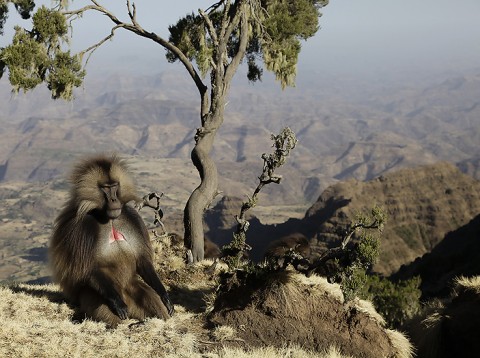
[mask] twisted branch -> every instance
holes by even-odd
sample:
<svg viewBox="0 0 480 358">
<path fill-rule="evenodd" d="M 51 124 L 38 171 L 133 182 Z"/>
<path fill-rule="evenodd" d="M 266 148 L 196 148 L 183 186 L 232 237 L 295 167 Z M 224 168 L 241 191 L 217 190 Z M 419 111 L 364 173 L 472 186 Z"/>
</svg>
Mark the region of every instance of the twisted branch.
<svg viewBox="0 0 480 358">
<path fill-rule="evenodd" d="M 206 14 L 203 10 L 199 9 L 198 11 L 199 13 L 203 18 L 207 26 L 207 29 L 210 36 L 215 46 L 218 46 L 218 39 L 216 31 L 214 26 L 210 18 L 207 13 Z"/>
<path fill-rule="evenodd" d="M 286 159 L 289 155 L 291 150 L 295 148 L 297 141 L 294 133 L 290 128 L 286 127 L 278 136 L 272 134 L 271 138 L 274 142 L 273 147 L 275 147 L 274 153 L 268 155 L 264 153 L 261 157 L 264 161 L 262 173 L 258 178 L 259 182 L 251 198 L 244 202 L 241 208 L 239 215 L 235 216 L 237 223 L 237 228 L 231 243 L 222 248 L 227 257 L 226 259 L 227 263 L 231 269 L 236 269 L 240 267 L 242 258 L 245 252 L 252 249 L 246 242 L 246 233 L 249 228 L 249 223 L 245 217 L 248 210 L 256 206 L 258 199 L 258 194 L 265 185 L 272 183 L 280 184 L 281 176 L 274 173 L 276 169 L 285 163 Z"/>
<path fill-rule="evenodd" d="M 163 218 L 163 212 L 160 206 L 160 199 L 163 197 L 164 193 L 159 194 L 154 192 L 148 194 L 143 197 L 141 202 L 137 202 L 135 205 L 135 209 L 139 212 L 142 208 L 147 207 L 153 209 L 155 214 L 154 225 L 161 227 L 164 233 L 166 233 L 165 227 L 161 219 Z M 156 204 L 152 204 L 151 202 L 154 198 L 156 200 Z M 155 230 L 154 232 L 155 236 L 158 236 Z"/>
</svg>

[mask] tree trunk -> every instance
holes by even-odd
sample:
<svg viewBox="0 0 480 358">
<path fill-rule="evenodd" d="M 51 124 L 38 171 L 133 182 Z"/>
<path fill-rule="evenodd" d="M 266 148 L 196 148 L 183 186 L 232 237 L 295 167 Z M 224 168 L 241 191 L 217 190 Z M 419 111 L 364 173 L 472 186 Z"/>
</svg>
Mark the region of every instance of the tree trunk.
<svg viewBox="0 0 480 358">
<path fill-rule="evenodd" d="M 223 122 L 224 116 L 225 99 L 232 79 L 245 53 L 248 40 L 248 25 L 246 1 L 234 2 L 234 11 L 230 6 L 230 2 L 227 3 L 219 33 L 211 25 L 210 34 L 217 44 L 212 57 L 215 64 L 210 72 L 211 80 L 210 106 L 208 106 L 208 97 L 204 86 L 199 86 L 201 97 L 201 113 L 202 127 L 197 131 L 196 144 L 191 154 L 191 158 L 200 175 L 201 183 L 192 193 L 186 205 L 184 212 L 184 221 L 185 233 L 184 240 L 186 248 L 192 251 L 188 258 L 188 262 L 197 262 L 204 259 L 204 241 L 203 218 L 204 212 L 218 193 L 218 174 L 216 166 L 210 155 L 216 133 Z M 238 48 L 234 57 L 228 63 L 228 45 L 233 30 L 241 22 L 240 38 Z"/>
<path fill-rule="evenodd" d="M 216 166 L 210 155 L 216 133 L 217 130 L 223 121 L 223 113 L 217 113 L 205 122 L 211 124 L 197 131 L 196 142 L 195 146 L 191 154 L 192 161 L 199 173 L 201 181 L 200 185 L 193 191 L 186 205 L 184 212 L 185 244 L 187 249 L 190 249 L 192 255 L 188 261 L 193 262 L 197 262 L 204 259 L 204 233 L 203 220 L 204 212 L 218 193 L 218 174 Z"/>
</svg>

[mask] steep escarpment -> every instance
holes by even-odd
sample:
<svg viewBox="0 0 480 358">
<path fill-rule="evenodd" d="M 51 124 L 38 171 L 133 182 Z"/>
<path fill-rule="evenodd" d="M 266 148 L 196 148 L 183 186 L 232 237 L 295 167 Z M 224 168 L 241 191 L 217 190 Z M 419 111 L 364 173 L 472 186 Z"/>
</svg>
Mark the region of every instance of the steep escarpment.
<svg viewBox="0 0 480 358">
<path fill-rule="evenodd" d="M 471 277 L 480 275 L 480 215 L 478 215 L 465 225 L 453 231 L 449 232 L 441 242 L 430 252 L 418 258 L 410 264 L 402 266 L 398 272 L 394 275 L 394 279 L 404 279 L 419 275 L 421 279 L 420 289 L 422 290 L 423 299 L 428 299 L 436 297 L 445 297 L 450 293 L 456 278 L 461 277 Z"/>
<path fill-rule="evenodd" d="M 360 182 L 352 180 L 333 185 L 325 190 L 314 205 L 307 212 L 304 220 L 314 243 L 323 243 L 330 246 L 338 244 L 345 226 L 356 213 L 368 211 L 374 204 L 383 207 L 388 216 L 388 222 L 384 231 L 381 247 L 380 261 L 375 267 L 376 271 L 386 274 L 394 272 L 401 266 L 430 251 L 444 238 L 445 234 L 467 223 L 480 212 L 480 182 L 469 176 L 462 173 L 453 165 L 445 162 L 413 169 L 405 169 L 380 177 L 368 182 Z"/>
</svg>

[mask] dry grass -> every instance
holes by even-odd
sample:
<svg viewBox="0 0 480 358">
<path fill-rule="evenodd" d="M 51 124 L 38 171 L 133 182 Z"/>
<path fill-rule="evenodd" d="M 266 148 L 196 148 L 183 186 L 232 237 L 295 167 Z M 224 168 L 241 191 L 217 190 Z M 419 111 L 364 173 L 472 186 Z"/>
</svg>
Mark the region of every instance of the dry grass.
<svg viewBox="0 0 480 358">
<path fill-rule="evenodd" d="M 220 327 L 215 330 L 211 342 L 203 341 L 206 332 L 202 330 L 198 316 L 188 312 L 181 306 L 176 306 L 177 310 L 176 315 L 170 320 L 151 319 L 142 324 L 128 326 L 135 321 L 129 321 L 114 330 L 106 329 L 104 324 L 87 320 L 76 324 L 72 319 L 74 312 L 62 299 L 56 285 L 21 285 L 0 288 L 0 357 L 161 357 L 221 357 L 226 358 L 265 357 L 269 358 L 280 357 L 307 357 L 344 358 L 333 348 L 323 354 L 309 352 L 297 347 L 288 347 L 281 349 L 268 347 L 252 350 L 224 347 L 220 342 L 234 339 L 235 330 L 228 327 Z"/>
<path fill-rule="evenodd" d="M 323 277 L 314 274 L 308 277 L 302 274 L 296 274 L 292 277 L 296 282 L 311 287 L 324 292 L 332 296 L 337 299 L 340 303 L 344 303 L 344 296 L 339 284 L 333 283 L 329 283 L 327 279 Z"/>
<path fill-rule="evenodd" d="M 66 303 L 62 302 L 56 286 L 37 286 L 19 285 L 11 288 L 5 287 L 0 290 L 0 318 L 3 323 L 0 327 L 0 356 L 9 357 L 100 357 L 129 356 L 152 356 L 156 355 L 173 356 L 193 356 L 197 347 L 195 334 L 190 327 L 192 318 L 192 314 L 180 311 L 175 318 L 167 321 L 152 319 L 142 325 L 128 326 L 131 321 L 121 325 L 115 330 L 107 330 L 104 324 L 86 320 L 81 323 L 71 322 L 74 312 Z"/>
<path fill-rule="evenodd" d="M 312 352 L 296 347 L 275 348 L 267 347 L 252 350 L 228 347 L 228 343 L 237 341 L 235 329 L 227 326 L 217 327 L 210 331 L 204 328 L 204 311 L 198 308 L 202 303 L 202 295 L 211 292 L 215 282 L 207 272 L 213 262 L 207 262 L 185 267 L 173 259 L 167 263 L 175 266 L 178 276 L 170 280 L 171 287 L 175 287 L 176 302 L 185 302 L 185 307 L 175 304 L 176 314 L 170 320 L 151 319 L 142 324 L 132 320 L 127 321 L 114 330 L 107 329 L 103 323 L 86 320 L 79 322 L 74 310 L 65 302 L 57 285 L 36 285 L 18 284 L 0 287 L 0 357 L 159 357 L 222 357 L 226 358 L 257 357 L 311 357 L 342 358 L 334 348 L 323 354 Z"/>
<path fill-rule="evenodd" d="M 384 326 L 386 322 L 384 318 L 376 311 L 372 303 L 372 302 L 355 298 L 352 302 L 352 303 L 357 310 L 365 314 L 375 321 L 379 322 L 380 325 Z"/>
<path fill-rule="evenodd" d="M 127 321 L 114 330 L 107 329 L 103 323 L 84 320 L 65 302 L 57 285 L 36 285 L 18 284 L 0 287 L 0 357 L 178 357 L 232 358 L 255 357 L 290 357 L 349 358 L 341 355 L 333 346 L 324 352 L 312 352 L 296 346 L 250 348 L 241 343 L 234 327 L 220 326 L 209 329 L 205 328 L 205 313 L 208 309 L 208 299 L 213 300 L 219 271 L 225 268 L 218 264 L 214 270 L 211 262 L 207 261 L 194 265 L 185 265 L 177 253 L 182 250 L 172 244 L 168 238 L 160 238 L 153 243 L 157 259 L 157 269 L 169 289 L 176 311 L 175 315 L 167 321 L 152 318 L 141 324 L 132 320 Z M 331 294 L 341 305 L 344 301 L 343 296 L 339 287 L 328 283 L 324 278 L 315 275 L 309 278 L 292 272 L 283 273 L 284 279 L 292 283 L 282 287 L 290 292 L 278 292 L 286 312 L 294 315 L 300 312 L 298 302 L 302 302 L 306 291 L 311 293 L 320 292 Z M 363 303 L 358 307 L 370 311 L 367 303 Z M 373 313 L 372 318 L 379 319 Z"/>
<path fill-rule="evenodd" d="M 464 277 L 462 276 L 455 279 L 455 289 L 456 291 L 465 290 L 472 291 L 477 294 L 480 294 L 480 276 L 468 277 Z"/>
<path fill-rule="evenodd" d="M 219 326 L 214 328 L 212 332 L 212 336 L 214 337 L 216 341 L 221 342 L 230 341 L 234 341 L 236 338 L 236 334 L 237 332 L 235 328 L 226 325 L 224 326 Z"/>
<path fill-rule="evenodd" d="M 225 348 L 218 356 L 224 358 L 255 358 L 259 357 L 266 358 L 275 358 L 279 357 L 286 358 L 350 358 L 352 357 L 343 355 L 333 346 L 323 352 L 309 352 L 297 347 L 286 348 L 282 349 L 277 349 L 270 347 L 260 348 L 248 351 L 244 351 L 240 349 Z"/>
<path fill-rule="evenodd" d="M 427 303 L 420 314 L 411 321 L 406 327 L 418 352 L 418 356 L 427 358 L 443 356 L 460 357 L 479 357 L 478 339 L 479 335 L 479 319 L 478 304 L 480 296 L 480 276 L 456 278 L 454 288 L 449 297 L 433 300 Z"/>
<path fill-rule="evenodd" d="M 394 358 L 410 358 L 414 356 L 414 348 L 413 346 L 403 333 L 393 330 L 387 329 L 387 334 L 392 345 L 395 349 L 396 353 Z"/>
</svg>

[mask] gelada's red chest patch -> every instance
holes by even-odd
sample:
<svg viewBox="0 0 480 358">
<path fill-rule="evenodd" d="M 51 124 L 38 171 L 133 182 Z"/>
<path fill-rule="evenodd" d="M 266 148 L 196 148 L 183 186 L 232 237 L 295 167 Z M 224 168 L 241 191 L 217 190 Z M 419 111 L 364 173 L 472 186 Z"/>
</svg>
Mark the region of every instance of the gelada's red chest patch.
<svg viewBox="0 0 480 358">
<path fill-rule="evenodd" d="M 109 243 L 112 243 L 118 241 L 125 241 L 125 237 L 124 236 L 121 232 L 117 230 L 112 226 L 112 229 L 109 236 Z"/>
</svg>

